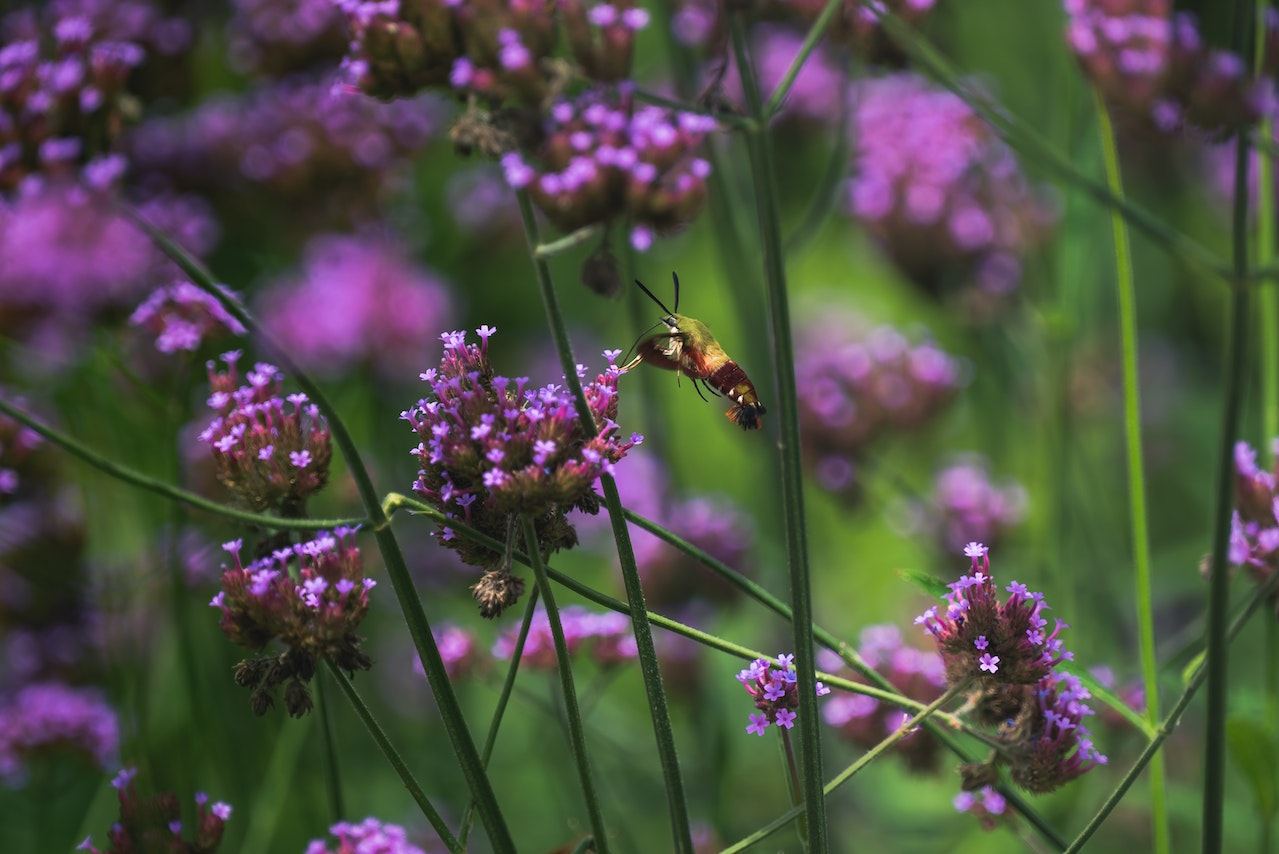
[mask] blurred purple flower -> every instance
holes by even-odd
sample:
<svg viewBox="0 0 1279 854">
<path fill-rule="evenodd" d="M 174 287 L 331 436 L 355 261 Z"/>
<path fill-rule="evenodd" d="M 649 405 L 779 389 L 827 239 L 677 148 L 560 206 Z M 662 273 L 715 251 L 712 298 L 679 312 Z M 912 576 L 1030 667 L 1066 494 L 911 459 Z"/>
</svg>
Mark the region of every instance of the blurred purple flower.
<svg viewBox="0 0 1279 854">
<path fill-rule="evenodd" d="M 944 553 L 951 554 L 962 550 L 967 542 L 976 540 L 990 547 L 996 547 L 1010 531 L 1025 519 L 1027 500 L 1026 489 L 1011 479 L 1001 484 L 992 483 L 986 462 L 977 456 L 960 459 L 938 472 L 929 502 L 912 508 L 912 518 L 905 528 L 910 535 L 923 531 L 930 533 Z"/>
<path fill-rule="evenodd" d="M 782 105 L 780 116 L 825 125 L 838 124 L 850 85 L 848 76 L 841 64 L 837 53 L 822 41 L 803 65 Z M 803 33 L 772 24 L 759 24 L 751 31 L 752 53 L 761 91 L 767 97 L 777 86 L 797 54 L 804 39 Z M 735 62 L 730 60 L 728 69 L 722 74 L 724 93 L 735 104 L 744 105 L 739 75 Z"/>
<path fill-rule="evenodd" d="M 120 805 L 120 820 L 114 823 L 108 835 L 111 845 L 105 852 L 92 845 L 92 837 L 88 837 L 75 848 L 93 854 L 121 854 L 153 848 L 159 839 L 167 851 L 215 853 L 222 839 L 225 823 L 231 816 L 232 806 L 220 801 L 210 804 L 208 796 L 202 792 L 195 794 L 197 812 L 189 844 L 181 838 L 183 826 L 179 801 L 172 792 L 162 792 L 144 797 L 139 796 L 135 783 L 137 768 L 125 768 L 112 780 Z"/>
<path fill-rule="evenodd" d="M 988 785 L 974 791 L 964 790 L 955 796 L 952 803 L 957 812 L 972 814 L 979 819 L 986 830 L 994 830 L 998 825 L 998 818 L 1004 814 L 1007 808 L 1006 799 L 994 788 Z"/>
<path fill-rule="evenodd" d="M 336 838 L 337 846 L 331 850 L 325 840 L 313 840 L 307 847 L 304 854 L 396 854 L 425 854 L 423 849 L 410 843 L 406 832 L 402 827 L 388 823 L 383 823 L 374 817 L 369 817 L 359 824 L 340 822 L 330 827 L 329 832 Z"/>
<path fill-rule="evenodd" d="M 157 289 L 136 309 L 130 319 L 130 324 L 143 327 L 156 336 L 155 346 L 161 353 L 172 354 L 180 350 L 195 351 L 206 337 L 229 335 L 243 335 L 245 331 L 240 322 L 230 315 L 218 300 L 189 281 L 179 281 Z"/>
<path fill-rule="evenodd" d="M 569 655 L 574 655 L 586 651 L 595 663 L 606 665 L 635 660 L 637 651 L 628 616 L 615 612 L 594 612 L 580 606 L 571 605 L 558 609 Z M 523 666 L 538 669 L 552 669 L 556 667 L 556 657 L 550 623 L 543 607 L 539 605 L 535 611 L 525 643 L 521 660 Z M 516 623 L 503 632 L 494 643 L 491 655 L 500 660 L 508 660 L 513 656 L 520 625 Z"/>
<path fill-rule="evenodd" d="M 1025 180 L 1013 154 L 988 125 L 954 94 L 940 89 L 909 73 L 865 80 L 853 89 L 853 177 L 848 180 L 848 209 L 907 276 L 931 292 L 950 291 L 949 279 L 962 283 L 959 296 L 968 315 L 982 319 L 1019 285 L 1021 257 L 1042 241 L 1054 217 Z"/>
<path fill-rule="evenodd" d="M 70 686 L 56 681 L 27 684 L 0 705 L 0 775 L 11 785 L 19 785 L 26 774 L 28 759 L 52 751 L 62 751 L 82 756 L 93 764 L 104 767 L 112 760 L 119 746 L 119 735 L 116 715 L 98 689 Z"/>
<path fill-rule="evenodd" d="M 313 237 L 306 247 L 301 270 L 272 283 L 260 298 L 259 312 L 264 328 L 303 366 L 332 376 L 366 363 L 384 380 L 403 379 L 429 358 L 434 346 L 434 330 L 452 325 L 453 302 L 444 281 L 411 261 L 406 247 L 388 234 L 369 234 L 354 236 L 326 234 Z"/>
<path fill-rule="evenodd" d="M 348 42 L 345 18 L 337 3 L 332 0 L 233 0 L 234 11 L 228 26 L 228 50 L 232 65 L 241 71 L 268 74 L 275 76 L 325 63 L 331 66 L 343 55 Z"/>
<path fill-rule="evenodd" d="M 1229 544 L 1228 559 L 1232 565 L 1244 567 L 1258 585 L 1268 583 L 1279 568 L 1279 490 L 1275 487 L 1279 478 L 1279 464 L 1272 470 L 1262 469 L 1257 463 L 1257 452 L 1245 442 L 1239 440 L 1235 447 L 1235 508 Z M 1279 591 L 1270 595 L 1270 601 L 1279 616 Z M 1279 439 L 1272 440 L 1272 455 L 1279 459 Z M 1205 574 L 1209 567 L 1205 564 L 1202 568 Z"/>
</svg>

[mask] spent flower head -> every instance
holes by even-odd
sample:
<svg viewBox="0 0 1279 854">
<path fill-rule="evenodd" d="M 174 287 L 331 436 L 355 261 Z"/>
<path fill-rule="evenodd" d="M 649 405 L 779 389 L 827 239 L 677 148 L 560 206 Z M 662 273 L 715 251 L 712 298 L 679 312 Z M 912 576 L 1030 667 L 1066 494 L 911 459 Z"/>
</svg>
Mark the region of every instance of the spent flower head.
<svg viewBox="0 0 1279 854">
<path fill-rule="evenodd" d="M 1044 613 L 1048 610 L 1042 594 L 1030 592 L 1024 585 L 1014 581 L 1006 587 L 1007 599 L 1000 602 L 998 588 L 990 572 L 990 563 L 986 547 L 976 542 L 967 544 L 963 552 L 971 559 L 971 572 L 950 585 L 944 609 L 933 606 L 916 619 L 934 638 L 944 661 L 947 678 L 952 685 L 972 678 L 981 684 L 1031 685 L 1048 676 L 1060 661 L 1073 659 L 1073 654 L 1065 650 L 1058 633 L 1067 626 L 1058 620 L 1050 633 Z"/>
<path fill-rule="evenodd" d="M 222 589 L 209 604 L 221 611 L 219 626 L 231 641 L 255 652 L 274 640 L 288 647 L 281 655 L 241 662 L 236 669 L 236 683 L 253 690 L 252 703 L 256 714 L 263 714 L 274 702 L 271 690 L 287 681 L 285 696 L 288 712 L 297 718 L 310 711 L 311 701 L 305 686 L 322 660 L 348 671 L 369 670 L 372 661 L 361 649 L 362 638 L 355 631 L 369 610 L 368 594 L 377 583 L 365 576 L 360 552 L 354 541 L 355 529 L 341 528 L 330 534 L 322 531 L 314 540 L 283 548 L 246 566 L 240 561 L 240 540 L 224 545 L 234 564 L 223 572 Z"/>
<path fill-rule="evenodd" d="M 211 393 L 208 404 L 218 414 L 198 438 L 212 447 L 218 480 L 248 507 L 258 512 L 273 508 L 287 517 L 299 517 L 307 499 L 326 485 L 332 453 L 330 431 L 317 406 L 300 393 L 283 396 L 283 374 L 274 366 L 260 362 L 245 374 L 246 385 L 238 387 L 240 351 L 232 351 L 221 356 L 227 370 L 219 372 L 212 360 L 208 364 Z"/>
<path fill-rule="evenodd" d="M 612 362 L 617 353 L 609 351 L 609 367 L 583 387 L 594 425 L 581 422 L 573 396 L 562 383 L 535 387 L 525 376 L 513 379 L 495 374 L 487 354 L 495 329 L 486 325 L 478 330 L 479 344 L 467 343 L 465 332 L 443 333 L 444 356 L 438 368 L 421 374 L 431 393 L 402 415 L 422 440 L 413 451 L 422 467 L 412 489 L 446 515 L 506 542 L 518 515 L 534 519 L 539 542 L 524 545 L 548 553 L 577 544 L 577 534 L 565 515 L 574 509 L 597 514 L 601 500 L 592 485 L 642 439 L 636 434 L 623 438 L 616 422 L 620 369 Z M 444 522 L 436 534 L 441 543 L 456 550 L 464 562 L 499 574 L 490 580 L 502 589 L 476 591 L 487 616 L 494 616 L 518 597 L 523 584 L 509 575 L 501 554 L 459 536 Z M 579 367 L 579 377 L 586 375 L 586 367 Z"/>
<path fill-rule="evenodd" d="M 771 723 L 788 730 L 794 726 L 799 706 L 798 682 L 792 654 L 780 654 L 773 660 L 762 658 L 754 660 L 749 667 L 739 672 L 736 678 L 754 699 L 757 712 L 749 716 L 749 722 L 745 729 L 749 733 L 762 736 Z M 815 686 L 817 696 L 825 696 L 831 690 L 818 681 Z"/>
</svg>

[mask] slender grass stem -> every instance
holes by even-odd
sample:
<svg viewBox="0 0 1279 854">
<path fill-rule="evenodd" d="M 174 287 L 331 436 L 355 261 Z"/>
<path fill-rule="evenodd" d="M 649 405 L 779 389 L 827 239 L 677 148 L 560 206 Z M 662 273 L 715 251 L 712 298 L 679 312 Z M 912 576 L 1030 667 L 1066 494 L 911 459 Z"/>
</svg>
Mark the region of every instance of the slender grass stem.
<svg viewBox="0 0 1279 854">
<path fill-rule="evenodd" d="M 328 670 L 369 732 L 378 748 L 398 775 L 411 796 L 450 852 L 463 852 L 463 848 L 428 798 L 409 768 L 356 690 L 348 677 L 338 668 L 328 663 Z"/>
<path fill-rule="evenodd" d="M 693 847 L 684 790 L 670 717 L 635 561 L 618 494 L 611 475 L 605 474 L 601 478 L 628 597 L 633 630 L 661 766 L 676 851 L 692 853 Z M 534 254 L 533 263 L 538 284 L 567 385 L 574 397 L 579 419 L 594 431 L 594 419 L 576 372 L 576 365 L 563 316 L 547 263 Z M 538 244 L 538 230 L 531 203 L 526 193 L 519 191 L 517 195 L 527 240 L 531 248 Z"/>
<path fill-rule="evenodd" d="M 570 744 L 592 831 L 595 838 L 598 852 L 605 854 L 609 849 L 603 816 L 598 799 L 598 790 L 594 782 L 572 670 L 572 664 L 552 586 L 540 553 L 535 524 L 531 517 L 523 516 L 522 523 L 525 543 L 551 632 L 555 650 Z"/>
<path fill-rule="evenodd" d="M 966 690 L 968 682 L 964 681 L 953 686 L 938 698 L 902 724 L 887 737 L 860 757 L 827 784 L 823 790 L 825 794 L 831 793 L 858 773 L 944 706 Z M 759 842 L 796 819 L 805 809 L 800 805 L 746 837 L 722 850 L 719 854 L 733 854 Z"/>
<path fill-rule="evenodd" d="M 1158 668 L 1154 627 L 1154 612 L 1140 411 L 1136 287 L 1126 222 L 1117 210 L 1112 209 L 1111 217 L 1114 245 L 1121 339 L 1126 457 L 1128 474 L 1131 536 L 1140 657 L 1146 703 L 1145 717 L 1152 725 L 1160 719 Z M 1154 852 L 1169 854 L 1171 844 L 1163 753 L 1152 756 L 1150 779 Z M 1108 110 L 1099 91 L 1093 90 L 1108 189 L 1118 200 L 1125 197 L 1116 141 Z"/>
<path fill-rule="evenodd" d="M 800 72 L 837 13 L 844 8 L 844 0 L 828 0 L 806 34 L 799 50 L 766 103 L 762 107 L 758 121 L 767 122 L 779 112 L 786 97 L 793 86 Z"/>
<path fill-rule="evenodd" d="M 313 683 L 316 687 L 318 711 L 321 723 L 326 789 L 332 821 L 337 822 L 345 818 L 345 808 L 341 785 L 342 781 L 341 766 L 338 756 L 334 731 L 333 713 L 326 690 L 327 674 L 322 671 L 317 673 Z"/>
<path fill-rule="evenodd" d="M 604 233 L 604 227 L 599 224 L 591 224 L 558 239 L 550 242 L 537 245 L 533 251 L 534 257 L 538 259 L 545 259 L 564 252 L 595 239 Z"/>
<path fill-rule="evenodd" d="M 326 417 L 334 442 L 342 453 L 368 518 L 396 597 L 435 698 L 451 746 L 494 848 L 501 852 L 514 852 L 515 846 L 495 795 L 481 763 L 402 553 L 352 435 L 321 389 L 272 338 L 228 291 L 216 283 L 207 268 L 135 210 L 125 208 L 125 213 L 198 287 L 218 300 L 225 310 L 262 341 L 275 358 Z"/>
<path fill-rule="evenodd" d="M 806 538 L 796 383 L 789 306 L 777 206 L 771 148 L 754 66 L 750 56 L 742 14 L 729 14 L 734 53 L 749 113 L 761 124 L 747 139 L 765 267 L 778 398 L 780 431 L 778 461 L 782 485 L 783 516 L 791 594 L 793 640 L 802 726 L 799 736 L 808 850 L 821 854 L 828 850 L 825 807 L 822 786 L 821 728 L 818 723 L 815 681 L 812 602 Z"/>
</svg>

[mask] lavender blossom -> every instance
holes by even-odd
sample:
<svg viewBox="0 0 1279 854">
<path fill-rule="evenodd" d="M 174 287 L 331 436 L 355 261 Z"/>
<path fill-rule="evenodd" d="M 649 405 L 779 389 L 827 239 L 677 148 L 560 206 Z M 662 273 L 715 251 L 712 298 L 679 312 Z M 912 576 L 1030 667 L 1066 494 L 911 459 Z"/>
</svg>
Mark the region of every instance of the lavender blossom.
<svg viewBox="0 0 1279 854">
<path fill-rule="evenodd" d="M 299 516 L 308 498 L 326 485 L 332 452 L 330 432 L 317 407 L 298 392 L 283 399 L 283 375 L 273 366 L 261 362 L 244 375 L 248 384 L 237 389 L 239 350 L 222 355 L 227 371 L 218 373 L 212 360 L 208 364 L 211 391 L 209 406 L 218 414 L 198 438 L 211 446 L 219 480 L 247 507 L 259 512 L 273 507 L 286 516 Z"/>
<path fill-rule="evenodd" d="M 130 768 L 121 771 L 111 783 L 117 789 L 121 816 L 108 833 L 110 847 L 102 851 L 92 844 L 92 837 L 87 838 L 75 849 L 93 854 L 125 854 L 152 849 L 163 844 L 163 850 L 177 854 L 213 854 L 220 845 L 226 822 L 231 817 L 232 807 L 221 801 L 210 804 L 207 795 L 202 792 L 196 794 L 197 813 L 190 842 L 182 838 L 184 828 L 181 819 L 181 809 L 177 796 L 170 792 L 163 792 L 143 797 L 138 795 L 134 781 L 138 770 Z"/>
<path fill-rule="evenodd" d="M 630 76 L 635 34 L 648 25 L 649 12 L 630 0 L 562 0 L 556 6 L 568 45 L 584 74 L 592 80 L 603 83 L 621 82 Z"/>
<path fill-rule="evenodd" d="M 1258 585 L 1267 584 L 1279 568 L 1279 489 L 1275 486 L 1279 479 L 1279 467 L 1270 471 L 1258 467 L 1256 451 L 1245 442 L 1241 441 L 1235 445 L 1235 510 L 1233 515 L 1228 554 L 1228 559 L 1233 566 L 1243 567 Z M 1279 593 L 1271 593 L 1270 600 L 1279 615 Z M 1279 459 L 1279 440 L 1273 440 L 1271 453 Z"/>
<path fill-rule="evenodd" d="M 866 80 L 850 94 L 854 108 L 852 140 L 855 147 L 852 177 L 848 183 L 848 209 L 906 275 L 933 294 L 956 290 L 967 316 L 984 319 L 1020 282 L 1022 257 L 1043 240 L 1053 216 L 1024 179 L 1012 151 L 999 140 L 993 130 L 954 94 L 940 89 L 909 73 Z"/>
<path fill-rule="evenodd" d="M 957 812 L 969 813 L 977 817 L 986 830 L 994 830 L 998 825 L 998 819 L 1007 811 L 1007 802 L 1003 795 L 988 784 L 975 791 L 963 790 L 953 798 L 953 806 Z"/>
<path fill-rule="evenodd" d="M 26 685 L 0 704 L 0 776 L 11 785 L 21 785 L 31 760 L 41 755 L 57 752 L 81 756 L 90 763 L 104 767 L 114 758 L 119 746 L 119 734 L 116 714 L 98 689 L 75 687 L 58 682 L 46 681 Z"/>
<path fill-rule="evenodd" d="M 313 840 L 306 848 L 304 854 L 400 854 L 425 854 L 424 850 L 410 843 L 406 832 L 402 827 L 388 823 L 384 824 L 376 818 L 369 817 L 359 824 L 340 822 L 330 827 L 329 832 L 337 838 L 337 847 L 331 850 L 325 840 Z"/>
<path fill-rule="evenodd" d="M 714 119 L 691 113 L 676 113 L 656 106 L 635 106 L 629 89 L 621 86 L 617 92 L 590 90 L 574 101 L 561 101 L 553 106 L 543 128 L 544 140 L 531 159 L 514 151 L 501 158 L 507 181 L 515 189 L 524 189 L 555 225 L 566 233 L 597 222 L 606 224 L 624 218 L 633 223 L 629 241 L 637 251 L 647 251 L 656 236 L 679 230 L 697 213 L 705 197 L 709 163 L 693 154 L 706 135 L 718 128 Z"/>
<path fill-rule="evenodd" d="M 433 331 L 450 322 L 453 302 L 443 280 L 411 261 L 406 247 L 389 235 L 369 234 L 354 236 L 326 234 L 313 237 L 306 248 L 300 271 L 273 282 L 260 300 L 259 315 L 264 328 L 304 367 L 326 374 L 337 374 L 366 363 L 383 379 L 392 380 L 405 375 L 410 367 L 429 358 Z"/>
<path fill-rule="evenodd" d="M 246 331 L 240 322 L 230 315 L 219 301 L 189 281 L 179 281 L 155 291 L 138 307 L 130 318 L 130 323 L 144 328 L 156 335 L 155 347 L 162 353 L 173 354 L 180 350 L 195 351 L 207 337 L 230 335 L 243 335 Z"/>
<path fill-rule="evenodd" d="M 763 736 L 767 727 L 773 724 L 788 730 L 793 728 L 799 706 L 798 685 L 792 654 L 780 654 L 775 660 L 762 658 L 754 660 L 750 666 L 737 674 L 736 678 L 754 699 L 758 713 L 751 714 L 746 729 L 748 733 Z M 818 681 L 815 686 L 817 696 L 825 696 L 831 690 Z"/>
<path fill-rule="evenodd" d="M 257 652 L 274 639 L 288 647 L 280 656 L 240 662 L 236 670 L 236 683 L 254 690 L 251 700 L 255 713 L 261 715 L 274 703 L 273 688 L 287 681 L 285 700 L 289 714 L 298 718 L 310 711 L 312 704 L 306 686 L 321 661 L 328 661 L 347 671 L 368 670 L 373 662 L 360 648 L 363 639 L 354 632 L 368 612 L 368 594 L 377 582 L 364 576 L 362 559 L 354 541 L 354 528 L 320 533 L 314 540 L 278 550 L 246 566 L 240 562 L 240 540 L 224 545 L 235 564 L 222 575 L 223 588 L 209 604 L 221 611 L 219 626 L 232 642 Z"/>
<path fill-rule="evenodd" d="M 596 425 L 592 428 L 580 423 L 572 395 L 558 383 L 534 389 L 525 376 L 512 380 L 495 374 L 487 356 L 489 340 L 496 330 L 486 325 L 479 329 L 480 345 L 467 344 L 465 332 L 443 333 L 444 355 L 439 368 L 421 374 L 432 394 L 401 415 L 423 440 L 414 451 L 422 466 L 413 490 L 447 515 L 504 541 L 515 516 L 534 518 L 539 542 L 525 545 L 548 553 L 577 544 L 577 534 L 565 516 L 572 508 L 597 514 L 601 500 L 592 487 L 599 475 L 609 471 L 641 437 L 634 433 L 628 441 L 620 437 L 616 421 L 620 369 L 612 362 L 621 351 L 608 351 L 609 367 L 583 388 Z M 490 570 L 474 591 L 484 616 L 495 616 L 517 599 L 523 588 L 522 581 L 509 575 L 509 567 L 498 566 L 501 555 L 458 536 L 445 524 L 439 525 L 438 541 L 457 551 L 464 562 Z"/>
<path fill-rule="evenodd" d="M 783 104 L 779 116 L 812 124 L 833 125 L 838 122 L 850 83 L 837 53 L 825 42 L 820 42 L 801 68 Z M 798 53 L 805 34 L 778 25 L 760 24 L 753 28 L 751 34 L 753 60 L 762 93 L 774 91 Z M 745 101 L 741 91 L 740 77 L 734 60 L 730 60 L 728 68 L 721 72 L 713 61 L 710 73 L 723 79 L 724 95 L 744 110 Z"/>
<path fill-rule="evenodd" d="M 883 676 L 905 697 L 927 705 L 943 694 L 947 685 L 943 661 L 936 652 L 920 650 L 904 643 L 900 630 L 893 624 L 866 627 L 861 633 L 858 654 L 863 661 Z M 844 738 L 865 749 L 870 749 L 894 732 L 908 718 L 903 711 L 864 694 L 842 693 L 830 698 L 823 706 L 823 718 Z M 894 745 L 893 750 L 902 756 L 913 771 L 935 771 L 940 758 L 938 741 L 926 732 L 914 732 Z M 864 678 L 850 671 L 844 676 L 854 681 L 865 682 Z"/>
<path fill-rule="evenodd" d="M 606 665 L 634 661 L 637 651 L 628 616 L 615 612 L 594 612 L 580 606 L 569 605 L 560 609 L 559 614 L 569 655 L 586 654 L 598 664 Z M 557 665 L 553 636 L 545 610 L 539 605 L 534 614 L 521 656 L 522 666 L 537 669 L 554 669 Z M 513 656 L 520 627 L 518 623 L 503 632 L 492 646 L 492 655 L 498 660 L 509 660 Z"/>
<path fill-rule="evenodd" d="M 1095 713 L 1084 701 L 1092 696 L 1075 675 L 1057 672 L 1050 675 L 1034 687 L 1034 702 L 1028 705 L 1029 713 L 1012 722 L 1000 739 L 1005 742 L 1005 754 L 1013 782 L 1032 793 L 1048 793 L 1109 760 L 1095 748 L 1083 719 Z"/>
<path fill-rule="evenodd" d="M 933 492 L 928 506 L 920 508 L 921 527 L 930 532 L 947 554 L 962 550 L 967 542 L 976 539 L 990 547 L 997 545 L 1010 530 L 1020 524 L 1025 516 L 1027 499 L 1025 490 L 1018 483 L 1010 481 L 1000 485 L 991 481 L 986 462 L 977 456 L 959 460 L 941 470 L 935 478 Z"/>
<path fill-rule="evenodd" d="M 923 427 L 948 405 L 967 380 L 962 363 L 928 340 L 913 345 L 902 333 L 887 325 L 867 330 L 861 319 L 828 308 L 823 317 L 797 334 L 796 370 L 798 399 L 805 459 L 823 488 L 854 500 L 859 495 L 857 469 L 867 446 L 885 434 L 894 436 Z"/>
</svg>

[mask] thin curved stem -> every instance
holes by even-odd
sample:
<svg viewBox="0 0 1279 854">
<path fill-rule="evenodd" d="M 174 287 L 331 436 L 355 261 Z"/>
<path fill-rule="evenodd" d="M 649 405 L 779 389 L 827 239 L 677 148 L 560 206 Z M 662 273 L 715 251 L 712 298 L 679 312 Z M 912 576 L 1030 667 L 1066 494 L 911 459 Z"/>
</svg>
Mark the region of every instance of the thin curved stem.
<svg viewBox="0 0 1279 854">
<path fill-rule="evenodd" d="M 1154 610 L 1139 397 L 1136 287 L 1126 224 L 1121 214 L 1112 208 L 1111 219 L 1114 245 L 1121 339 L 1126 457 L 1128 474 L 1131 535 L 1134 563 L 1134 576 L 1140 657 L 1146 703 L 1145 717 L 1152 725 L 1160 719 L 1158 671 L 1153 614 Z M 1163 854 L 1171 850 L 1165 771 L 1163 753 L 1157 753 L 1152 758 L 1150 780 L 1154 851 Z M 1099 91 L 1093 90 L 1108 188 L 1117 199 L 1125 197 L 1115 138 L 1108 110 Z"/>
<path fill-rule="evenodd" d="M 531 517 L 525 515 L 522 519 L 524 539 L 551 632 L 557 660 L 557 670 L 560 680 L 570 744 L 592 831 L 600 854 L 606 854 L 608 847 L 606 830 L 590 763 L 581 714 L 572 672 L 572 662 L 568 649 L 553 589 L 539 551 L 535 523 Z"/>
</svg>

